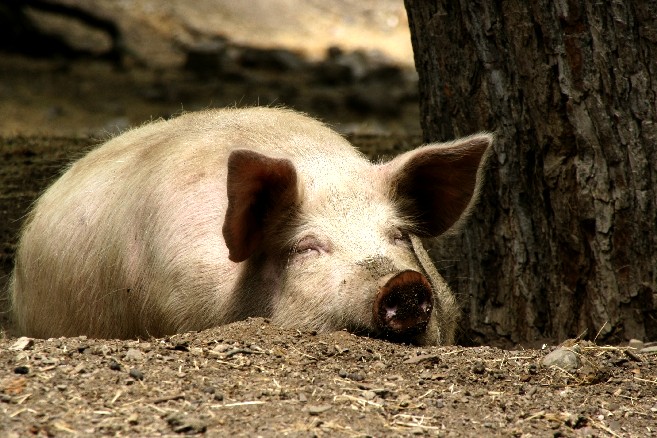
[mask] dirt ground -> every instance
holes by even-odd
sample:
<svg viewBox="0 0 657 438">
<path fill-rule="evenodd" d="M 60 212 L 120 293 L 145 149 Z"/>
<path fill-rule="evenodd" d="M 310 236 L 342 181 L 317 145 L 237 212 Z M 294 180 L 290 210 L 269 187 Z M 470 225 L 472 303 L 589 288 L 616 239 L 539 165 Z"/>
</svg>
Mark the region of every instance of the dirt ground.
<svg viewBox="0 0 657 438">
<path fill-rule="evenodd" d="M 166 338 L 127 341 L 78 338 L 48 339 L 18 339 L 12 329 L 5 295 L 0 295 L 0 436 L 173 436 L 181 434 L 206 434 L 210 436 L 599 436 L 628 437 L 657 436 L 657 347 L 651 343 L 604 347 L 587 341 L 570 342 L 557 350 L 556 341 L 537 349 L 508 345 L 503 349 L 488 346 L 423 348 L 360 337 L 345 332 L 317 333 L 283 330 L 262 319 L 253 319 L 197 333 L 182 334 Z M 8 279 L 21 220 L 40 192 L 74 159 L 110 135 L 153 118 L 170 117 L 181 111 L 216 106 L 267 104 L 288 105 L 323 118 L 373 157 L 390 156 L 420 143 L 415 72 L 407 68 L 391 65 L 361 53 L 333 51 L 322 61 L 310 61 L 286 51 L 265 51 L 235 46 L 218 57 L 201 53 L 191 56 L 183 69 L 167 70 L 127 68 L 99 60 L 35 59 L 0 53 L 0 288 Z M 545 356 L 554 351 L 567 360 L 544 365 Z M 489 345 L 501 345 L 501 340 L 490 340 Z M 210 74 L 218 68 L 222 75 Z"/>
<path fill-rule="evenodd" d="M 153 436 L 184 434 L 206 434 L 210 436 L 577 436 L 654 436 L 657 431 L 657 362 L 654 354 L 634 354 L 628 348 L 603 347 L 585 343 L 575 348 L 583 364 L 577 371 L 540 365 L 549 350 L 502 350 L 485 346 L 473 348 L 451 347 L 420 348 L 360 337 L 343 332 L 320 334 L 282 330 L 261 319 L 253 319 L 205 331 L 143 341 L 93 340 L 79 337 L 21 342 L 11 338 L 0 341 L 0 430 L 5 437 L 82 435 Z"/>
</svg>

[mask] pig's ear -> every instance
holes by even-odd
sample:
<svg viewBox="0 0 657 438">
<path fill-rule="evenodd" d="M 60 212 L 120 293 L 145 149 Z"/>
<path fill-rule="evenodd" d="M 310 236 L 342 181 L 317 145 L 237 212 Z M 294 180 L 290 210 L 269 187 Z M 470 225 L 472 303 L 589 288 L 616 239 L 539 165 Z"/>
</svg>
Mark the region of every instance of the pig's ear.
<svg viewBox="0 0 657 438">
<path fill-rule="evenodd" d="M 398 201 L 403 214 L 413 219 L 417 225 L 419 234 L 426 236 L 437 236 L 451 227 L 463 214 L 477 190 L 477 172 L 484 153 L 493 141 L 492 134 L 479 134 L 448 143 L 427 145 L 400 155 L 384 166 L 392 185 L 392 197 Z"/>
<path fill-rule="evenodd" d="M 229 259 L 234 262 L 240 262 L 248 259 L 262 242 L 267 221 L 295 203 L 297 199 L 297 176 L 294 166 L 289 160 L 272 158 L 249 150 L 235 150 L 229 155 L 227 173 L 227 187 L 228 205 L 222 231 L 229 253 Z"/>
</svg>

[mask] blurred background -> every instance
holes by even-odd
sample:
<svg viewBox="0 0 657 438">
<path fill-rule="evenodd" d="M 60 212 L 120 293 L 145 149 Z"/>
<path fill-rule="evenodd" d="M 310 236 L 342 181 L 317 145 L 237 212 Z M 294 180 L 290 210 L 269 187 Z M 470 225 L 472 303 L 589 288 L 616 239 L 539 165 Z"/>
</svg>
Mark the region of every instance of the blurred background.
<svg viewBox="0 0 657 438">
<path fill-rule="evenodd" d="M 402 0 L 249 0 L 38 0 L 10 1 L 0 3 L 0 135 L 94 136 L 103 137 L 160 117 L 168 118 L 178 113 L 212 107 L 265 105 L 286 106 L 310 113 L 347 134 L 420 134 L 417 83 L 407 19 Z"/>
</svg>

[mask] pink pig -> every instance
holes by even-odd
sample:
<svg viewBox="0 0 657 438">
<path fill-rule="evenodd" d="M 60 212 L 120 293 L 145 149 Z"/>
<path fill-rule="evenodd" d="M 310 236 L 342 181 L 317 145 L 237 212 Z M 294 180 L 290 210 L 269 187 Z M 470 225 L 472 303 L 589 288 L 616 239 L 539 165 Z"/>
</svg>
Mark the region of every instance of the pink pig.
<svg viewBox="0 0 657 438">
<path fill-rule="evenodd" d="M 424 250 L 420 238 L 441 235 L 465 214 L 477 192 L 479 164 L 493 137 L 483 133 L 450 143 L 425 145 L 381 164 L 373 164 L 337 133 L 312 118 L 287 109 L 254 108 L 203 111 L 152 123 L 112 139 L 73 164 L 39 199 L 26 221 L 17 252 L 10 287 L 14 313 L 20 334 L 36 337 L 76 336 L 119 338 L 158 336 L 207 328 L 254 316 L 269 317 L 274 324 L 308 330 L 347 330 L 422 345 L 452 343 L 459 312 L 453 295 Z"/>
</svg>

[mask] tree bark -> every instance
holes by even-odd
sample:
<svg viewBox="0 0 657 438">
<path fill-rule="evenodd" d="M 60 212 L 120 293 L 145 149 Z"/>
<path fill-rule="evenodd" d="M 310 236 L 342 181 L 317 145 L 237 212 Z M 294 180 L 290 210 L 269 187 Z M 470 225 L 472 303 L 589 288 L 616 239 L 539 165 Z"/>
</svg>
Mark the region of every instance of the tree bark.
<svg viewBox="0 0 657 438">
<path fill-rule="evenodd" d="M 449 1 L 405 0 L 420 83 L 422 124 L 425 141 L 445 140 L 483 130 L 495 131 L 497 137 L 480 201 L 472 217 L 458 233 L 451 233 L 432 249 L 433 258 L 459 297 L 465 314 L 461 342 L 482 343 L 504 340 L 524 343 L 546 338 L 561 340 L 579 335 L 612 343 L 631 338 L 657 341 L 657 3 L 638 0 L 594 2 L 580 0 L 540 1 Z"/>
</svg>

